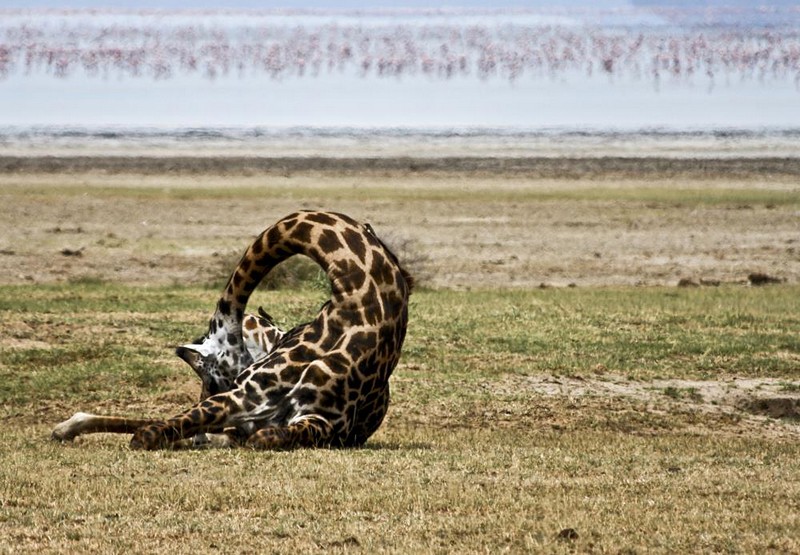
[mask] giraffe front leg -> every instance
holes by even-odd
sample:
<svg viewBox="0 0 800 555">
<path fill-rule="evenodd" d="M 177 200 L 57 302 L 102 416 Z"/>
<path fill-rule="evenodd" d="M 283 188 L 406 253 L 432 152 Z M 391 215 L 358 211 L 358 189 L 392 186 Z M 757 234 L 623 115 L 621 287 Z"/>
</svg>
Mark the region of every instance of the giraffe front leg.
<svg viewBox="0 0 800 555">
<path fill-rule="evenodd" d="M 157 421 L 141 427 L 133 435 L 130 445 L 132 449 L 151 450 L 167 448 L 175 442 L 190 438 L 201 432 L 222 430 L 230 416 L 239 411 L 239 406 L 234 400 L 230 391 L 207 398 L 188 411 L 166 421 Z"/>
<path fill-rule="evenodd" d="M 77 412 L 69 419 L 58 424 L 52 431 L 51 438 L 58 441 L 70 441 L 83 434 L 103 432 L 110 433 L 131 433 L 143 426 L 152 423 L 153 419 L 135 419 L 111 416 L 100 416 L 81 412 Z"/>
<path fill-rule="evenodd" d="M 332 425 L 324 418 L 314 415 L 305 415 L 286 426 L 269 426 L 252 433 L 246 443 L 247 447 L 260 450 L 289 450 L 301 447 L 322 447 L 330 444 L 332 431 Z"/>
</svg>

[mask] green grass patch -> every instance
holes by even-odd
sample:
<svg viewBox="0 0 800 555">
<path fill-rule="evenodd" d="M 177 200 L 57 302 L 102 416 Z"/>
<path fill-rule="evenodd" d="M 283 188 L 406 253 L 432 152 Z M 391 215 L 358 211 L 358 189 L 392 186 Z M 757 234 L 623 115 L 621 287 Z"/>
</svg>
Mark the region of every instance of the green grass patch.
<svg viewBox="0 0 800 555">
<path fill-rule="evenodd" d="M 661 288 L 516 290 L 467 292 L 420 290 L 411 297 L 409 333 L 404 352 L 405 376 L 434 376 L 438 382 L 480 380 L 508 375 L 556 375 L 577 376 L 609 373 L 640 381 L 660 378 L 717 379 L 735 376 L 796 379 L 800 354 L 800 288 L 792 286 L 765 288 L 728 287 L 681 290 Z M 0 346 L 0 367 L 4 380 L 0 396 L 5 403 L 24 402 L 37 397 L 64 398 L 85 393 L 81 384 L 91 380 L 93 389 L 113 398 L 124 384 L 147 391 L 150 386 L 157 390 L 171 370 L 158 361 L 170 360 L 172 348 L 204 333 L 217 296 L 217 290 L 185 287 L 142 288 L 105 284 L 84 283 L 46 286 L 0 286 L 0 321 L 8 341 Z M 327 296 L 323 288 L 300 290 L 257 291 L 250 304 L 251 311 L 262 305 L 286 329 L 311 318 Z"/>
<path fill-rule="evenodd" d="M 479 204 L 490 202 L 595 201 L 630 202 L 669 206 L 729 206 L 736 209 L 747 209 L 757 207 L 788 207 L 800 205 L 796 190 L 762 188 L 724 187 L 713 181 L 707 186 L 676 187 L 673 180 L 661 182 L 652 181 L 645 185 L 620 179 L 614 180 L 614 186 L 579 187 L 566 183 L 561 186 L 536 188 L 504 186 L 514 181 L 510 178 L 486 178 L 487 186 L 471 188 L 467 195 L 457 179 L 430 179 L 398 188 L 395 181 L 378 177 L 371 179 L 343 177 L 328 177 L 329 186 L 318 186 L 312 177 L 282 178 L 270 176 L 256 180 L 239 178 L 225 184 L 212 182 L 204 186 L 171 186 L 169 182 L 130 186 L 123 181 L 108 187 L 106 181 L 94 183 L 59 184 L 55 186 L 51 183 L 26 185 L 24 195 L 41 197 L 85 195 L 88 187 L 92 195 L 104 198 L 128 198 L 140 200 L 187 200 L 241 198 L 299 200 L 319 202 L 356 202 L 368 198 L 374 201 L 391 201 L 466 202 Z M 483 178 L 472 178 L 471 182 L 480 183 Z"/>
<path fill-rule="evenodd" d="M 2 352 L 4 362 L 0 366 L 0 402 L 7 406 L 27 404 L 33 402 L 60 400 L 79 402 L 107 400 L 111 394 L 117 399 L 128 399 L 161 391 L 165 381 L 172 373 L 163 363 L 155 362 L 152 351 L 143 353 L 129 346 L 101 344 L 97 345 L 87 345 L 25 349 L 9 349 Z"/>
<path fill-rule="evenodd" d="M 599 368 L 639 379 L 668 378 L 718 378 L 732 375 L 753 376 L 796 376 L 800 346 L 796 341 L 800 327 L 798 287 L 755 289 L 725 287 L 693 290 L 651 289 L 583 289 L 462 293 L 456 292 L 423 293 L 412 297 L 412 318 L 407 359 L 447 373 L 467 376 L 518 373 L 586 374 Z"/>
</svg>

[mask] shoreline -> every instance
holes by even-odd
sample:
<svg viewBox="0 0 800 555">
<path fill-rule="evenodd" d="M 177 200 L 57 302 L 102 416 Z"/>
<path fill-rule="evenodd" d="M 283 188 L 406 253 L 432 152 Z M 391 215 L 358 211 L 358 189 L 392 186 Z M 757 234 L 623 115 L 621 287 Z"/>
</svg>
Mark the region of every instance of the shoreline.
<svg viewBox="0 0 800 555">
<path fill-rule="evenodd" d="M 375 157 L 283 156 L 171 155 L 161 156 L 126 156 L 114 155 L 66 156 L 46 155 L 24 156 L 0 156 L 0 174 L 71 174 L 100 172 L 108 174 L 179 175 L 215 174 L 220 175 L 283 175 L 299 173 L 323 173 L 348 175 L 381 173 L 385 175 L 434 174 L 507 175 L 539 179 L 554 178 L 578 179 L 611 177 L 666 178 L 676 177 L 693 178 L 800 177 L 800 157 L 716 157 L 712 158 L 649 156 L 595 156 L 575 157 L 559 156 L 501 157 L 462 156 L 418 157 L 407 156 Z"/>
</svg>

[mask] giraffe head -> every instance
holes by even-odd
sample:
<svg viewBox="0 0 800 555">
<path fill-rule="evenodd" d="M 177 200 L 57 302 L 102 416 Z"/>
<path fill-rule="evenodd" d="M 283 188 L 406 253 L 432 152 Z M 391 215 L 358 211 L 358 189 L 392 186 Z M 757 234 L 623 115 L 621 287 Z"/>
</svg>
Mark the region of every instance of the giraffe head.
<svg viewBox="0 0 800 555">
<path fill-rule="evenodd" d="M 179 357 L 188 363 L 201 379 L 202 383 L 201 400 L 218 393 L 229 391 L 233 386 L 234 380 L 240 371 L 252 364 L 254 358 L 245 347 L 242 336 L 240 323 L 231 323 L 217 313 L 211 319 L 208 332 L 203 336 L 190 343 L 177 348 L 176 353 Z"/>
</svg>

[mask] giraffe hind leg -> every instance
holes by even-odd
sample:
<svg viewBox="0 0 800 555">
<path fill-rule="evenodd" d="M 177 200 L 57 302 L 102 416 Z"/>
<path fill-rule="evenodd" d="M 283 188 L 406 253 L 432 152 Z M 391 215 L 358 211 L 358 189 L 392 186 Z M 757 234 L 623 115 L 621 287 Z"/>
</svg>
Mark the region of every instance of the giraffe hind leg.
<svg viewBox="0 0 800 555">
<path fill-rule="evenodd" d="M 268 426 L 260 429 L 250 435 L 245 446 L 259 450 L 289 450 L 304 447 L 321 447 L 329 445 L 332 427 L 325 419 L 314 415 L 302 416 L 294 422 L 286 426 Z"/>
</svg>

